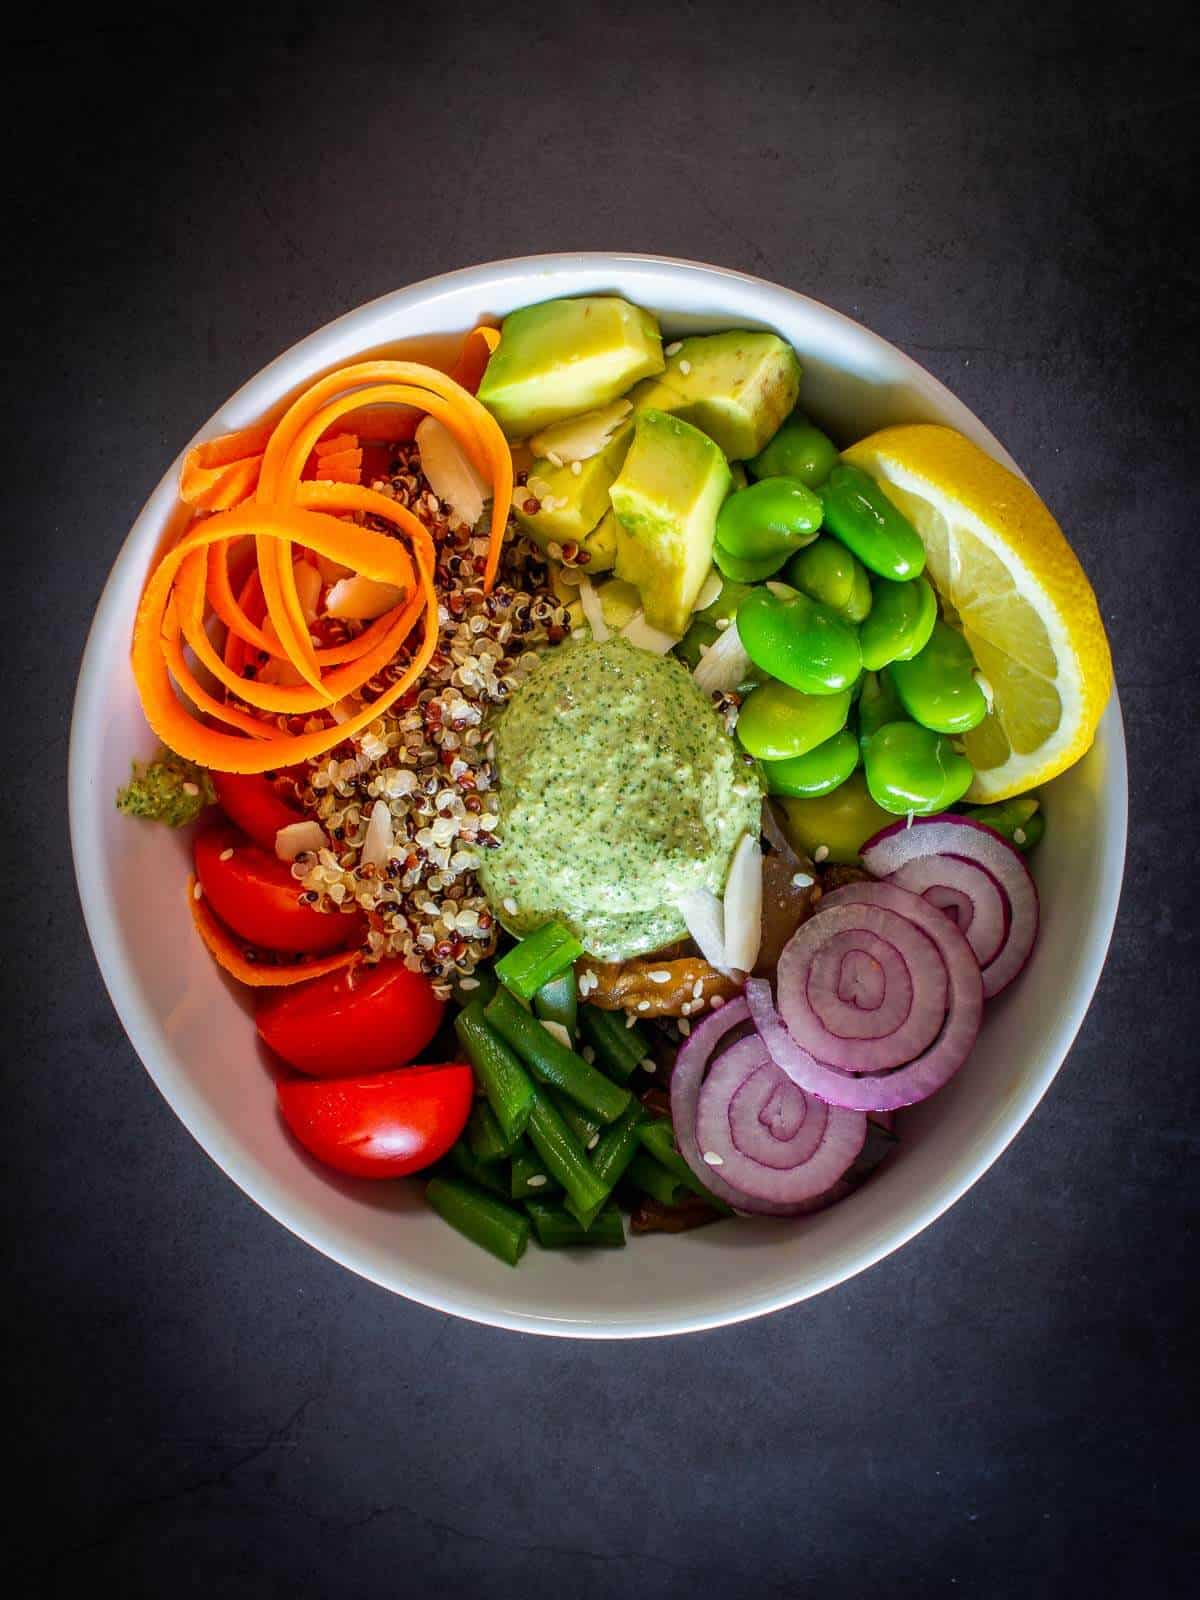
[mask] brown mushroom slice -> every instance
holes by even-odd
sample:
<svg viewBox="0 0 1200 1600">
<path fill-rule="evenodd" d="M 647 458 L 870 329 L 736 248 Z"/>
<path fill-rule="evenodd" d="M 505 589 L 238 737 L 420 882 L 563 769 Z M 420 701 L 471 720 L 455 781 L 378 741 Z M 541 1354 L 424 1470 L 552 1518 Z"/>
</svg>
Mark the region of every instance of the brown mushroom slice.
<svg viewBox="0 0 1200 1600">
<path fill-rule="evenodd" d="M 795 851 L 780 828 L 770 798 L 763 802 L 763 831 L 764 839 L 762 921 L 762 934 L 755 975 L 766 976 L 773 974 L 783 949 L 799 926 L 813 914 L 822 892 L 813 861 Z"/>
<path fill-rule="evenodd" d="M 575 965 L 581 999 L 604 1010 L 624 1010 L 640 1017 L 687 1016 L 705 1011 L 715 996 L 726 1001 L 739 991 L 739 984 L 697 955 L 664 961 L 660 956 L 643 957 L 621 963 L 603 964 L 583 956 Z"/>
</svg>

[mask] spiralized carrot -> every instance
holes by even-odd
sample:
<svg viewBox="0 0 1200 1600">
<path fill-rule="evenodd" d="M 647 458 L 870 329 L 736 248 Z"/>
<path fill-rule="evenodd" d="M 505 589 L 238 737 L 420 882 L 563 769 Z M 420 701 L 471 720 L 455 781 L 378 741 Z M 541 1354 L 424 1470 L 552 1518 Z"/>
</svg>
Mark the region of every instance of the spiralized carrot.
<svg viewBox="0 0 1200 1600">
<path fill-rule="evenodd" d="M 494 585 L 512 492 L 512 459 L 499 426 L 472 393 L 499 335 L 482 327 L 467 337 L 456 368 L 469 386 L 436 369 L 404 361 L 364 361 L 322 378 L 291 404 L 276 424 L 247 429 L 196 446 L 184 460 L 180 493 L 198 509 L 213 513 L 195 522 L 152 572 L 138 607 L 131 661 L 147 721 L 169 749 L 204 766 L 234 773 L 258 773 L 311 760 L 361 732 L 418 681 L 438 644 L 438 605 L 433 578 L 437 556 L 428 530 L 405 506 L 361 484 L 361 436 L 344 424 L 351 415 L 428 414 L 442 422 L 492 488 L 493 502 L 484 588 Z M 399 591 L 397 604 L 344 644 L 315 646 L 296 582 L 296 555 L 325 560 Z M 378 679 L 405 648 L 410 659 L 379 696 L 339 722 L 329 709 Z M 229 570 L 230 553 L 252 540 L 256 565 L 235 596 Z M 280 664 L 275 682 L 261 681 L 250 663 L 256 653 Z M 345 519 L 355 515 L 385 520 L 395 531 L 394 537 Z M 195 675 L 187 650 L 228 696 L 213 693 Z M 227 629 L 223 649 L 214 646 L 207 629 L 214 614 Z M 302 733 L 288 731 L 292 719 L 309 719 Z M 409 643 L 420 621 L 420 644 Z"/>
<path fill-rule="evenodd" d="M 351 949 L 324 956 L 284 964 L 272 960 L 269 951 L 256 960 L 249 956 L 244 941 L 239 941 L 214 914 L 202 898 L 196 898 L 196 878 L 188 876 L 188 900 L 195 926 L 204 944 L 220 966 L 241 982 L 254 987 L 291 986 L 347 966 L 359 959 L 359 951 Z"/>
</svg>

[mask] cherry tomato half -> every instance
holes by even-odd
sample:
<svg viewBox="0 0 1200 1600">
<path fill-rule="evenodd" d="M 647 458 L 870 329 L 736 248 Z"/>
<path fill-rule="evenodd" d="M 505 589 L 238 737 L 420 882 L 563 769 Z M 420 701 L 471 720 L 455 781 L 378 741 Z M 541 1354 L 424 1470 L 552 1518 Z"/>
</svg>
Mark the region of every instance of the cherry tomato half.
<svg viewBox="0 0 1200 1600">
<path fill-rule="evenodd" d="M 319 1078 L 384 1070 L 406 1064 L 431 1042 L 440 1024 L 444 1007 L 427 978 L 406 968 L 402 960 L 393 957 L 373 967 L 359 967 L 353 978 L 343 969 L 291 988 L 265 991 L 255 1014 L 259 1035 L 272 1050 L 293 1067 Z"/>
<path fill-rule="evenodd" d="M 473 1099 L 473 1072 L 468 1065 L 457 1063 L 406 1067 L 365 1077 L 342 1078 L 316 1082 L 304 1079 L 281 1080 L 276 1087 L 282 1117 L 296 1139 L 315 1157 L 341 1173 L 368 1178 L 394 1178 L 426 1167 L 444 1155 L 463 1130 Z"/>
<path fill-rule="evenodd" d="M 303 819 L 301 813 L 286 804 L 270 781 L 261 774 L 242 775 L 211 771 L 211 776 L 219 804 L 229 819 L 266 851 L 274 853 L 276 835 L 280 829 Z"/>
<path fill-rule="evenodd" d="M 363 924 L 361 915 L 346 916 L 318 911 L 300 901 L 301 890 L 288 865 L 258 846 L 233 826 L 218 821 L 197 835 L 194 847 L 195 870 L 201 889 L 215 915 L 237 934 L 250 943 L 268 950 L 291 953 L 319 953 L 344 947 L 362 938 Z"/>
</svg>

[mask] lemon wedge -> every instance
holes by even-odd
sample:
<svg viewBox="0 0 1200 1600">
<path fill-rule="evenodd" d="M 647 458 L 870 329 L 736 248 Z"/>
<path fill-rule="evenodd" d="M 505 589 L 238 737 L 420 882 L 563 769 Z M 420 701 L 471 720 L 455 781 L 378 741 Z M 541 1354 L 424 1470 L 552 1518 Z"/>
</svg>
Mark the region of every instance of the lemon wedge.
<svg viewBox="0 0 1200 1600">
<path fill-rule="evenodd" d="M 1113 685 L 1111 658 L 1095 595 L 1078 561 L 1049 510 L 1029 486 L 962 435 L 943 426 L 922 424 L 887 427 L 845 450 L 843 458 L 869 473 L 917 529 L 926 550 L 926 573 L 938 591 L 945 620 L 963 633 L 975 656 L 991 712 L 962 739 L 976 776 L 968 797 L 977 802 L 999 801 L 1047 781 L 1077 761 L 1089 748 Z"/>
</svg>

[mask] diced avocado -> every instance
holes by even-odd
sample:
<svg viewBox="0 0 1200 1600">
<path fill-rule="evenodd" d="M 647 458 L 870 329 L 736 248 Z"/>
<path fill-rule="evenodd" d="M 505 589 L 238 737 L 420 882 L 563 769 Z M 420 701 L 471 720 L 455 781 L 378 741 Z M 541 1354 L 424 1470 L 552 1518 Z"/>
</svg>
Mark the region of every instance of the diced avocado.
<svg viewBox="0 0 1200 1600">
<path fill-rule="evenodd" d="M 599 526 L 610 511 L 609 490 L 623 464 L 635 433 L 632 423 L 624 425 L 600 453 L 580 463 L 578 474 L 568 465 L 557 467 L 545 458 L 536 458 L 528 474 L 525 499 L 518 490 L 513 499 L 514 512 L 521 527 L 545 550 L 552 543 L 574 541 L 593 550 L 590 571 L 609 570 L 615 551 L 615 527 L 593 541 L 592 536 L 601 532 Z M 536 501 L 540 509 L 531 513 L 523 509 L 528 500 Z M 607 544 L 608 560 L 604 561 L 601 551 Z"/>
<path fill-rule="evenodd" d="M 620 524 L 611 506 L 596 526 L 581 542 L 591 557 L 586 569 L 591 576 L 612 570 L 616 558 L 617 540 Z"/>
<path fill-rule="evenodd" d="M 617 576 L 638 586 L 647 623 L 677 638 L 686 630 L 694 604 L 711 568 L 716 513 L 733 485 L 729 468 L 719 448 L 705 434 L 680 419 L 653 409 L 638 414 L 634 441 L 609 495 L 619 520 L 615 569 Z"/>
<path fill-rule="evenodd" d="M 756 456 L 797 403 L 801 370 L 795 352 L 783 339 L 772 333 L 737 330 L 718 334 L 685 338 L 670 357 L 661 376 L 641 383 L 630 396 L 636 410 L 657 409 L 682 418 L 711 437 L 732 461 Z"/>
<path fill-rule="evenodd" d="M 611 629 L 618 631 L 624 627 L 641 607 L 641 596 L 634 585 L 618 578 L 612 578 L 596 588 L 604 620 Z"/>
<path fill-rule="evenodd" d="M 512 312 L 503 321 L 499 345 L 491 357 L 478 390 L 478 398 L 487 406 L 510 438 L 521 438 L 550 424 L 614 401 L 641 378 L 663 371 L 664 362 L 657 319 L 649 312 L 613 295 L 548 301 Z"/>
</svg>

